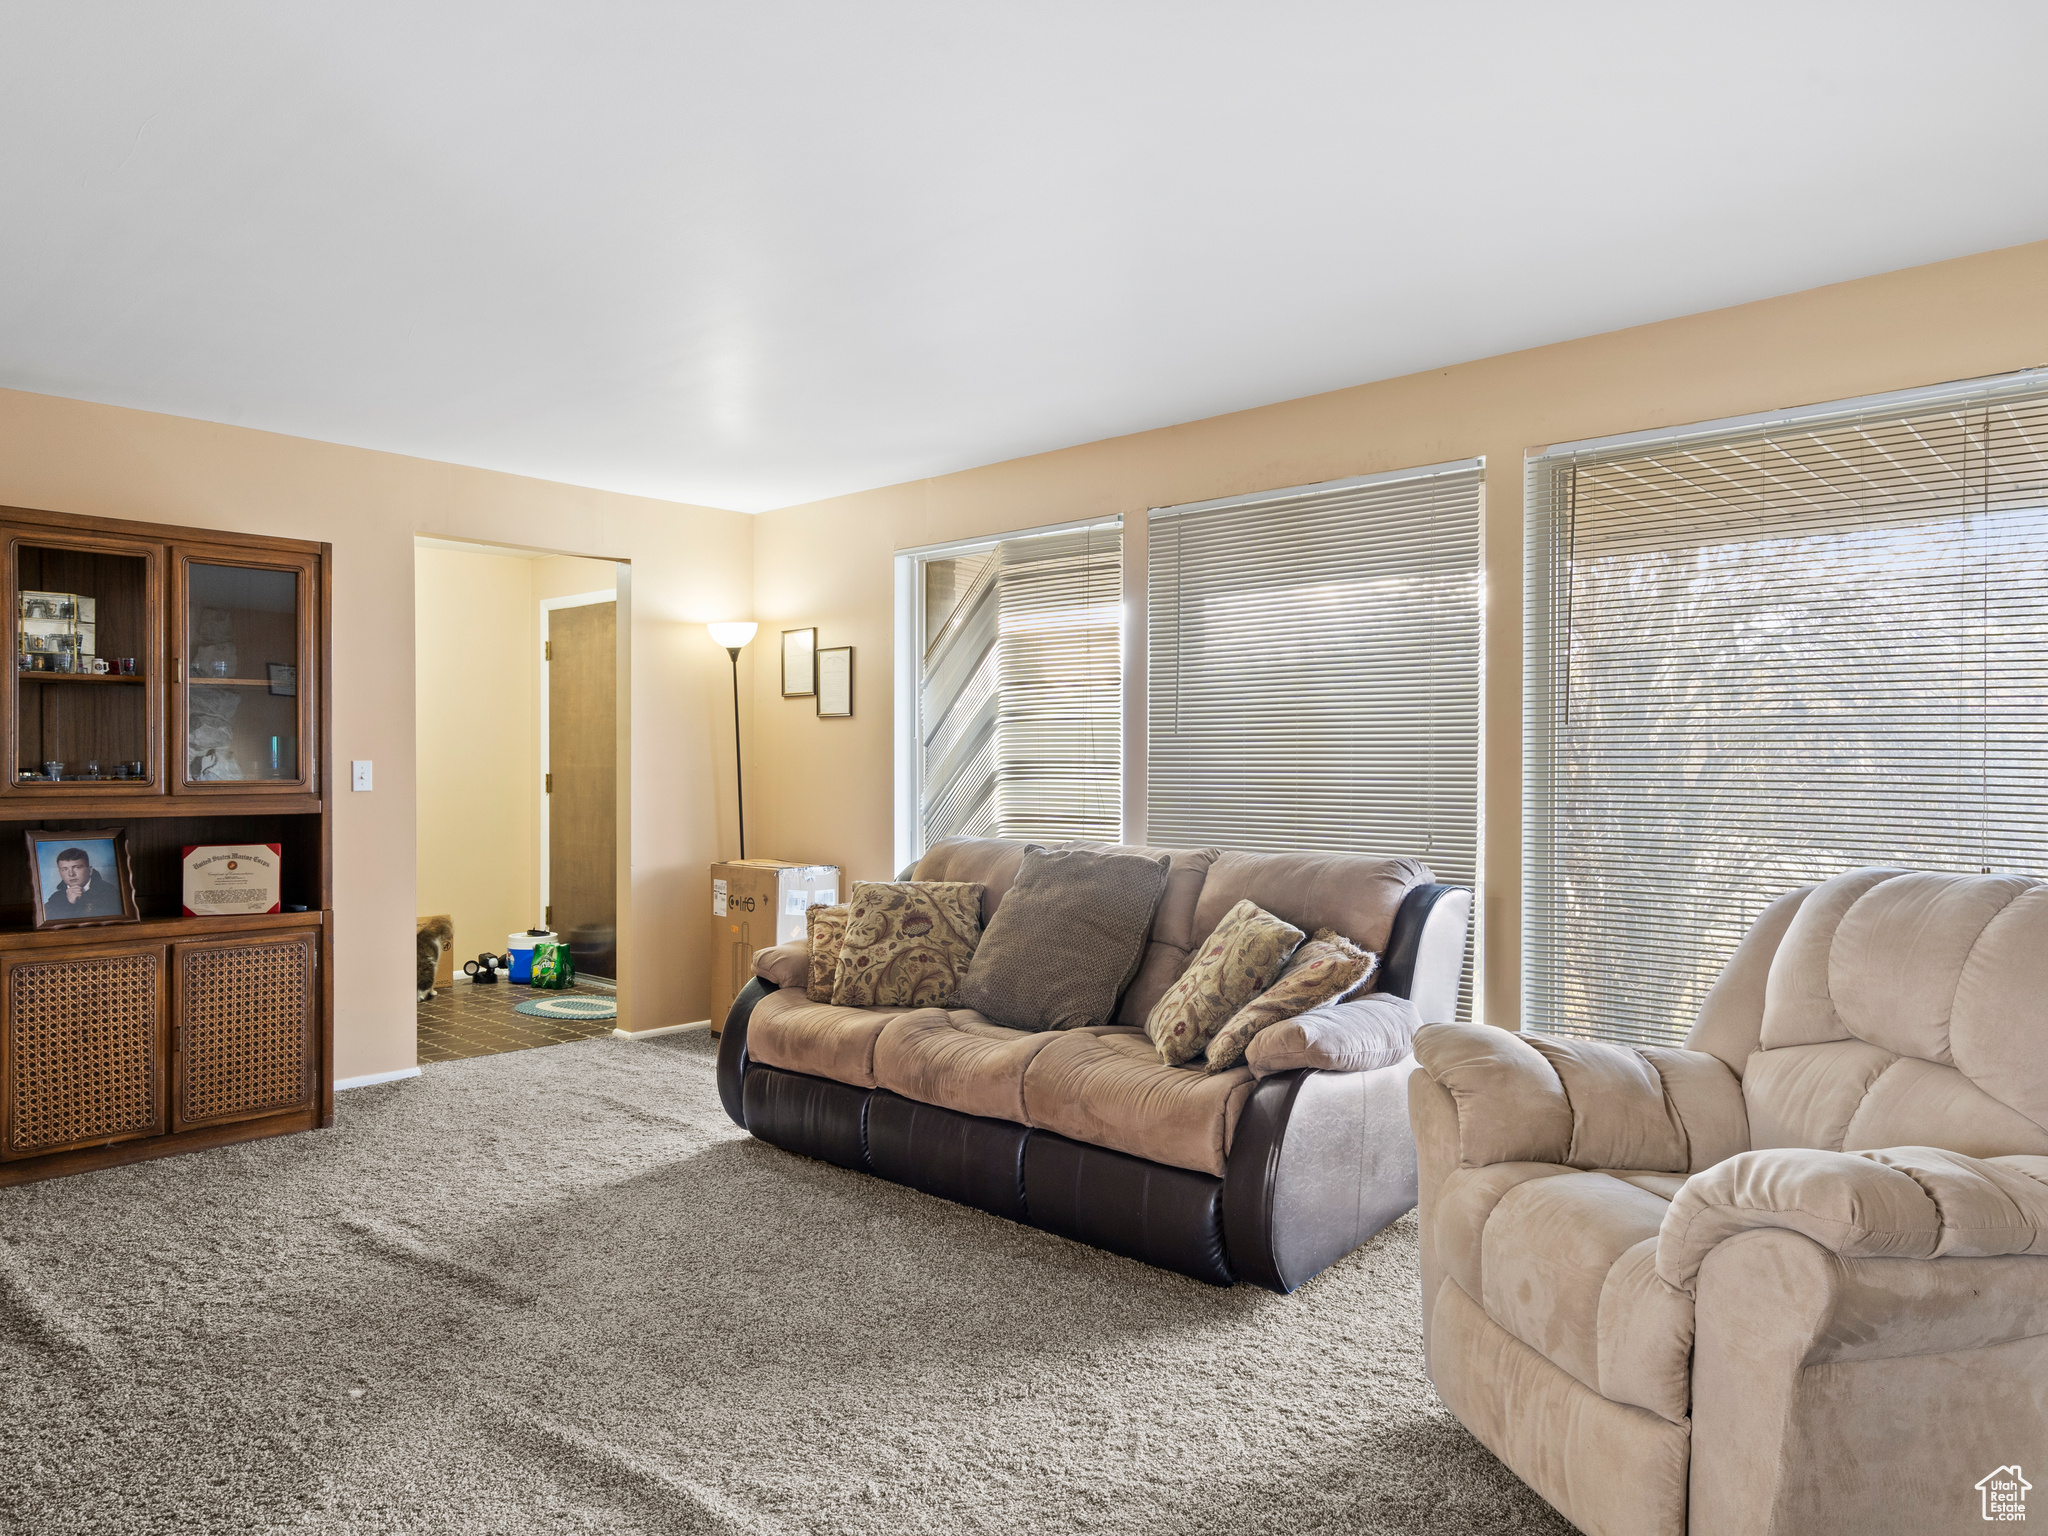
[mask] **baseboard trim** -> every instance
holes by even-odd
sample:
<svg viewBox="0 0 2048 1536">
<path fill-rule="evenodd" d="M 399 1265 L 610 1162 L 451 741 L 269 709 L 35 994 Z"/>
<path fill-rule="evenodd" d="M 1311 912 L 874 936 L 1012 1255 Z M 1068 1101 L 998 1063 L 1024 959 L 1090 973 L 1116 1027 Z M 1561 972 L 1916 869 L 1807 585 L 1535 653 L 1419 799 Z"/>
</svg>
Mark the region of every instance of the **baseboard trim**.
<svg viewBox="0 0 2048 1536">
<path fill-rule="evenodd" d="M 422 1069 L 416 1065 L 412 1067 L 336 1080 L 334 1087 L 338 1091 L 360 1088 L 420 1076 Z"/>
<path fill-rule="evenodd" d="M 613 1037 L 631 1040 L 641 1040 L 693 1028 L 709 1026 L 710 1021 L 708 1019 L 636 1031 L 614 1028 Z"/>
</svg>

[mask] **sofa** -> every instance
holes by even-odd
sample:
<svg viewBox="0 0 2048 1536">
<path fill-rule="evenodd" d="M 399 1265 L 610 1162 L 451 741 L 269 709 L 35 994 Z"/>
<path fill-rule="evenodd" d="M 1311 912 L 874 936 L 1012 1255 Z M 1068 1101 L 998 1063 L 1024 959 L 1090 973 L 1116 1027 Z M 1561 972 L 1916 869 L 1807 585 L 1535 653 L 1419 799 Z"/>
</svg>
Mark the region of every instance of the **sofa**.
<svg viewBox="0 0 2048 1536">
<path fill-rule="evenodd" d="M 1867 869 L 1788 894 L 1763 912 L 1707 995 L 1683 1048 L 1657 1049 L 1449 1024 L 1418 1030 L 1409 1104 L 1420 1157 L 1421 1274 L 1428 1372 L 1443 1400 L 1478 1439 L 1589 1536 L 1911 1536 L 1976 1528 L 2048 1465 L 2048 886 L 2030 879 Z"/>
<path fill-rule="evenodd" d="M 1405 1110 L 1412 1032 L 1421 1019 L 1453 1017 L 1466 944 L 1471 892 L 1439 883 L 1414 859 L 1345 854 L 1264 854 L 1060 844 L 1172 860 L 1138 967 L 1111 1025 L 1036 1033 L 1003 1028 L 964 1008 L 843 1008 L 811 1001 L 804 989 L 808 956 L 803 944 L 763 951 L 721 1029 L 717 1076 L 726 1112 L 754 1136 L 793 1152 L 861 1171 L 1220 1286 L 1245 1281 L 1286 1294 L 1414 1206 L 1416 1166 Z M 1373 997 L 1341 1005 L 1366 1034 L 1346 1036 L 1359 1070 L 1219 1071 L 1165 1065 L 1140 1026 L 1229 908 L 1246 898 L 1307 932 L 1328 927 L 1381 956 Z M 1017 876 L 1026 844 L 1002 839 L 949 839 L 933 846 L 905 877 L 980 883 L 984 926 Z"/>
</svg>

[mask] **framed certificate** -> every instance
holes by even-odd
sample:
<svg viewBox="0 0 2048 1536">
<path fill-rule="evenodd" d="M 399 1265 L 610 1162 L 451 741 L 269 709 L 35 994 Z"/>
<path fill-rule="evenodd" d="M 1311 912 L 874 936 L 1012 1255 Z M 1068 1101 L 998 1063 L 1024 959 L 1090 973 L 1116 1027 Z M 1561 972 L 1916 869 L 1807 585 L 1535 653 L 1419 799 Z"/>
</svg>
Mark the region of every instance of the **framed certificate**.
<svg viewBox="0 0 2048 1536">
<path fill-rule="evenodd" d="M 849 645 L 822 649 L 816 653 L 817 665 L 816 715 L 822 718 L 847 718 L 853 715 L 853 663 L 854 647 Z"/>
<path fill-rule="evenodd" d="M 183 913 L 187 916 L 238 915 L 279 912 L 281 896 L 281 846 L 276 844 L 250 844 L 246 845 L 189 845 L 184 847 L 183 872 Z"/>
<path fill-rule="evenodd" d="M 786 698 L 811 697 L 816 692 L 816 628 L 812 627 L 782 632 L 782 696 Z"/>
</svg>

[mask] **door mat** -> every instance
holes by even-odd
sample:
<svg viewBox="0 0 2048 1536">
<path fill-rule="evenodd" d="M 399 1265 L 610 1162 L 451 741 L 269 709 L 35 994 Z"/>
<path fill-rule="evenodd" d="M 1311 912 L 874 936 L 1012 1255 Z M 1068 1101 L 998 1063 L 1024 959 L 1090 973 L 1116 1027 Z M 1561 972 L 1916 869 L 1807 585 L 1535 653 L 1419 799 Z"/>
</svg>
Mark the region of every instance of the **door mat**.
<svg viewBox="0 0 2048 1536">
<path fill-rule="evenodd" d="M 564 996 L 522 1002 L 516 1005 L 515 1011 L 522 1015 L 545 1018 L 592 1020 L 610 1019 L 617 1017 L 617 1005 L 612 999 L 581 996 Z"/>
</svg>

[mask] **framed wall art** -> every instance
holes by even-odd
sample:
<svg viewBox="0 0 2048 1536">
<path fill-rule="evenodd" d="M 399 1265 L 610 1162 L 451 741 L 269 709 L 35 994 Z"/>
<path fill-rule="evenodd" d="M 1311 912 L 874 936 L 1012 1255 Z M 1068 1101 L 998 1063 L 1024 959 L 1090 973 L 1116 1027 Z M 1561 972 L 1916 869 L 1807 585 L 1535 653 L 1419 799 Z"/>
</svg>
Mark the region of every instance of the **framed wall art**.
<svg viewBox="0 0 2048 1536">
<path fill-rule="evenodd" d="M 812 697 L 816 691 L 816 628 L 812 627 L 782 631 L 782 696 L 786 698 Z"/>
<path fill-rule="evenodd" d="M 854 647 L 849 645 L 821 649 L 816 652 L 817 666 L 816 715 L 821 718 L 847 718 L 853 715 L 853 669 Z"/>
<path fill-rule="evenodd" d="M 31 828 L 25 831 L 33 898 L 34 926 L 36 930 L 140 922 L 141 916 L 136 898 L 125 827 L 59 832 Z"/>
</svg>

